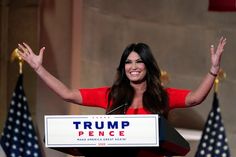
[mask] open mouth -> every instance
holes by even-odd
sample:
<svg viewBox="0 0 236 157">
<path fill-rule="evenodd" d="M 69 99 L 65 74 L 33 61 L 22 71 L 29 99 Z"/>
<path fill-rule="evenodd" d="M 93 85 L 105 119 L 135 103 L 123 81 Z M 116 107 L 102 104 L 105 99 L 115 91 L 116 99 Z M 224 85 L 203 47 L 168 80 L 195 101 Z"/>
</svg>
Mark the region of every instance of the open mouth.
<svg viewBox="0 0 236 157">
<path fill-rule="evenodd" d="M 138 71 L 133 71 L 129 73 L 132 75 L 137 75 L 141 73 Z"/>
</svg>

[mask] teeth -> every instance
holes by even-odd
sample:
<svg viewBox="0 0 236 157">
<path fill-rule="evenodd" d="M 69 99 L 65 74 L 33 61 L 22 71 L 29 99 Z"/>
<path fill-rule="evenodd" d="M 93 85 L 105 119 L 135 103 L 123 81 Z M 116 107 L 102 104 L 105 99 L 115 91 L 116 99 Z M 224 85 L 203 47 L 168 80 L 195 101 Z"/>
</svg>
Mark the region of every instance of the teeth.
<svg viewBox="0 0 236 157">
<path fill-rule="evenodd" d="M 139 74 L 139 72 L 131 72 L 132 76 L 133 75 Z"/>
</svg>

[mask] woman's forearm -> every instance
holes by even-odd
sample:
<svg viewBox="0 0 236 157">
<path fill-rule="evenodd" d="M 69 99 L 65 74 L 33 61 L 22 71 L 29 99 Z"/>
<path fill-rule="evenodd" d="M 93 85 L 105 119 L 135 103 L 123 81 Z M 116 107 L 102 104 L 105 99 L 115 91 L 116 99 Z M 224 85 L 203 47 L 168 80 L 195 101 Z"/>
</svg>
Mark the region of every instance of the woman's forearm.
<svg viewBox="0 0 236 157">
<path fill-rule="evenodd" d="M 214 83 L 216 76 L 213 75 L 218 73 L 214 73 L 212 74 L 209 72 L 205 77 L 200 84 L 197 89 L 189 93 L 189 94 L 186 98 L 186 105 L 188 106 L 192 106 L 200 104 L 207 96 L 211 89 L 214 84 Z"/>
<path fill-rule="evenodd" d="M 81 96 L 79 90 L 72 90 L 70 89 L 66 86 L 59 80 L 47 71 L 43 66 L 39 66 L 35 71 L 38 75 L 49 88 L 54 92 L 61 98 L 66 101 L 74 103 L 81 104 L 82 100 L 81 101 Z"/>
</svg>

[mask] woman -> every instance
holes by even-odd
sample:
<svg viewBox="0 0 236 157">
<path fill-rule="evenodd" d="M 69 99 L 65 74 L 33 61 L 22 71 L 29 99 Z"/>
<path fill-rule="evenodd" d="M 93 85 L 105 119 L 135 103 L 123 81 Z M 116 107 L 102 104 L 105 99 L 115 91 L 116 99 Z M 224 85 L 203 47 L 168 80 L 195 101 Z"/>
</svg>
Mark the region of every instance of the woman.
<svg viewBox="0 0 236 157">
<path fill-rule="evenodd" d="M 134 44 L 130 44 L 123 52 L 117 72 L 117 77 L 112 87 L 105 87 L 89 89 L 70 89 L 48 72 L 42 65 L 43 55 L 45 47 L 41 48 L 39 55 L 35 55 L 31 48 L 25 43 L 19 45 L 20 55 L 35 71 L 39 76 L 47 85 L 50 88 L 59 96 L 66 101 L 81 105 L 101 107 L 107 110 L 107 114 L 160 114 L 166 116 L 169 110 L 178 107 L 187 107 L 200 104 L 208 94 L 212 87 L 215 79 L 220 68 L 220 62 L 223 50 L 226 43 L 226 39 L 222 37 L 216 49 L 212 45 L 210 49 L 211 55 L 211 66 L 209 71 L 197 89 L 192 91 L 188 90 L 168 88 L 166 89 L 162 87 L 160 79 L 160 70 L 154 58 L 148 45 L 142 43 Z"/>
</svg>

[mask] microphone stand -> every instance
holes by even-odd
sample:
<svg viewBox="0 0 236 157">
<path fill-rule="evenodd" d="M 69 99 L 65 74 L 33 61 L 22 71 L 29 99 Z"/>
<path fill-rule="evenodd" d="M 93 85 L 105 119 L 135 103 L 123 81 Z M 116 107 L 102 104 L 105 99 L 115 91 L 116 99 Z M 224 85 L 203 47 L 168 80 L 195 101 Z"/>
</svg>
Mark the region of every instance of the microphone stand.
<svg viewBox="0 0 236 157">
<path fill-rule="evenodd" d="M 125 103 L 117 107 L 106 113 L 106 115 L 108 115 L 114 112 L 123 107 L 126 108 L 126 106 L 129 104 Z M 125 112 L 125 111 L 124 110 L 124 112 Z"/>
</svg>

